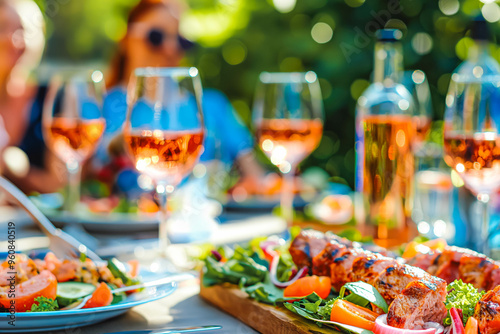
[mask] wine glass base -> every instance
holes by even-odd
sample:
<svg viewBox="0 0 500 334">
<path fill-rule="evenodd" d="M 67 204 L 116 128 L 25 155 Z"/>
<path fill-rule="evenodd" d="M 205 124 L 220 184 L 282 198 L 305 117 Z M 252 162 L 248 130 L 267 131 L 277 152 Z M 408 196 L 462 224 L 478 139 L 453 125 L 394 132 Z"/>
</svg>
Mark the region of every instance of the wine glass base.
<svg viewBox="0 0 500 334">
<path fill-rule="evenodd" d="M 162 251 L 163 250 L 158 249 L 154 251 L 154 259 L 149 265 L 150 271 L 157 273 L 175 273 L 187 271 L 193 269 L 193 263 L 189 259 L 187 255 L 186 250 L 183 246 L 179 245 L 169 245 L 166 250 Z"/>
</svg>

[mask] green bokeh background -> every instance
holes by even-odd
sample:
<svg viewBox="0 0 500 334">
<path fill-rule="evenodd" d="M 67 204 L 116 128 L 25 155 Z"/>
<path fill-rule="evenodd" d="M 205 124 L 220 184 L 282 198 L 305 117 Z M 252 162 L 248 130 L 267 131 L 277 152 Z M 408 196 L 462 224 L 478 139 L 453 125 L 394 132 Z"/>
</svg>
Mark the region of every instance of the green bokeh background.
<svg viewBox="0 0 500 334">
<path fill-rule="evenodd" d="M 467 27 L 472 19 L 483 12 L 491 22 L 500 19 L 500 9 L 495 2 L 485 4 L 478 0 L 297 0 L 228 0 L 190 0 L 182 29 L 186 35 L 197 42 L 197 47 L 187 55 L 185 63 L 200 68 L 204 86 L 220 89 L 228 96 L 242 119 L 250 126 L 251 110 L 255 84 L 260 71 L 298 71 L 313 70 L 318 74 L 323 93 L 326 118 L 324 137 L 319 147 L 302 165 L 303 170 L 311 166 L 319 166 L 335 179 L 342 179 L 352 186 L 354 182 L 354 117 L 356 100 L 368 84 L 373 65 L 373 31 L 384 26 L 404 30 L 405 69 L 422 69 L 427 75 L 431 90 L 435 120 L 443 119 L 444 97 L 447 90 L 451 72 L 465 56 L 471 41 L 467 36 Z M 48 44 L 43 60 L 44 64 L 71 63 L 98 63 L 105 67 L 114 52 L 117 41 L 125 34 L 127 13 L 137 0 L 37 0 L 47 19 Z M 329 31 L 333 31 L 332 39 L 325 43 L 317 43 L 312 36 L 313 27 L 321 22 L 316 28 L 319 36 L 328 39 Z M 491 49 L 494 56 L 500 59 L 500 49 L 493 43 Z M 491 27 L 496 32 L 500 31 L 498 22 L 492 22 Z M 432 135 L 435 141 L 441 140 L 438 129 Z M 289 8 L 278 10 L 288 4 Z"/>
</svg>

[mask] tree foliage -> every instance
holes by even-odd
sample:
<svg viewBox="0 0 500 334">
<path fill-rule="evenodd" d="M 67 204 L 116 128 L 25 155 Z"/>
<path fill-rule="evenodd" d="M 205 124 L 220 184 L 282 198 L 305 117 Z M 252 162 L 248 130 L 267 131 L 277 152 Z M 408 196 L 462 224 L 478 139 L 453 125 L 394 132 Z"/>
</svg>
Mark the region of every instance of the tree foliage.
<svg viewBox="0 0 500 334">
<path fill-rule="evenodd" d="M 199 44 L 187 57 L 185 62 L 200 68 L 205 86 L 218 88 L 228 95 L 243 120 L 249 124 L 254 88 L 260 71 L 296 71 L 313 70 L 318 74 L 322 88 L 326 118 L 324 137 L 319 147 L 303 164 L 303 168 L 314 165 L 323 168 L 331 175 L 343 178 L 353 185 L 354 173 L 354 120 L 356 100 L 369 83 L 373 62 L 373 36 L 375 30 L 384 27 L 400 28 L 404 33 L 404 55 L 406 69 L 421 69 L 427 74 L 431 89 L 435 119 L 442 119 L 444 100 L 451 72 L 465 56 L 471 40 L 466 37 L 469 22 L 482 11 L 491 22 L 500 19 L 500 10 L 495 2 L 486 4 L 478 0 L 296 0 L 201 0 L 189 0 L 190 9 L 185 15 L 181 31 Z M 113 53 L 116 43 L 125 33 L 127 11 L 138 1 L 116 0 L 46 0 L 41 4 L 49 21 L 48 30 L 50 37 L 45 59 L 51 61 L 69 60 L 82 62 L 100 60 L 105 64 Z M 499 49 L 492 43 L 493 54 L 500 57 Z M 498 31 L 498 23 L 491 23 L 492 29 Z"/>
</svg>

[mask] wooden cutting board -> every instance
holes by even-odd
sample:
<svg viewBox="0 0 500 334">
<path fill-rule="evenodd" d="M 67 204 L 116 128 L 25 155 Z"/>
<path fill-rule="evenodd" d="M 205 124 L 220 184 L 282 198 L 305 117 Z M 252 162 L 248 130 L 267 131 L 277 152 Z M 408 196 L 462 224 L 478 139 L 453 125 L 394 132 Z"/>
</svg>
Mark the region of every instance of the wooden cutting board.
<svg viewBox="0 0 500 334">
<path fill-rule="evenodd" d="M 261 333 L 268 334 L 286 334 L 290 333 L 305 334 L 328 333 L 339 333 L 332 329 L 319 327 L 315 324 L 297 315 L 283 307 L 277 307 L 261 303 L 248 298 L 248 295 L 233 285 L 228 284 L 209 287 L 205 287 L 201 283 L 200 292 L 200 297 Z"/>
</svg>

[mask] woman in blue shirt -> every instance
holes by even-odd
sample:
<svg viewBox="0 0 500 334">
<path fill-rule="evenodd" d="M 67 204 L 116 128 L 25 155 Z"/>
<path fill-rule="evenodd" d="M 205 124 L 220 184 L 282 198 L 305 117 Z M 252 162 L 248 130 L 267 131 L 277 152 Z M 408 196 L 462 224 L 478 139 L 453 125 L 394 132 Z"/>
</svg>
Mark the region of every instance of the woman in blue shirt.
<svg viewBox="0 0 500 334">
<path fill-rule="evenodd" d="M 126 87 L 133 70 L 140 67 L 172 67 L 179 66 L 185 52 L 192 44 L 179 35 L 179 18 L 183 9 L 181 4 L 177 1 L 155 0 L 141 0 L 137 6 L 133 8 L 128 18 L 127 33 L 119 45 L 119 51 L 114 60 L 107 81 L 109 92 L 104 105 L 104 115 L 107 123 L 101 150 L 98 152 L 97 163 L 106 163 L 104 170 L 99 176 L 100 180 L 109 184 L 113 182 L 114 173 L 126 167 L 134 168 L 126 160 L 118 158 L 123 155 L 123 147 L 120 143 L 119 134 L 126 117 Z M 255 160 L 253 154 L 253 141 L 251 135 L 235 114 L 230 102 L 221 92 L 211 89 L 204 89 L 202 101 L 206 131 L 206 138 L 204 144 L 204 151 L 200 159 L 202 161 L 220 160 L 230 165 L 236 162 L 243 177 L 251 177 L 257 184 L 262 178 L 263 170 Z M 108 159 L 115 157 L 114 163 Z M 120 190 L 127 190 L 122 188 L 118 183 Z"/>
</svg>

